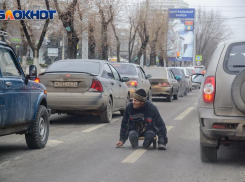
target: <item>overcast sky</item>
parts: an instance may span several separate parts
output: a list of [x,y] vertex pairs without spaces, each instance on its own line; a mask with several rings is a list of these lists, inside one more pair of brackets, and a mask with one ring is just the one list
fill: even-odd
[[188,3],[190,8],[198,8],[199,6],[204,7],[206,7],[208,9],[214,9],[220,11],[222,16],[225,18],[231,18],[240,17],[244,17],[240,19],[234,19],[226,20],[228,26],[229,25],[230,26],[233,32],[233,38],[240,38],[241,36],[245,37],[245,0],[183,0]]

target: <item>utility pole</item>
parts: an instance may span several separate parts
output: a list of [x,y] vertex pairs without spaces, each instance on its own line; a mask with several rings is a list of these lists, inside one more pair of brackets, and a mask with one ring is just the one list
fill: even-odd
[[63,33],[62,44],[62,60],[65,60],[65,35]]

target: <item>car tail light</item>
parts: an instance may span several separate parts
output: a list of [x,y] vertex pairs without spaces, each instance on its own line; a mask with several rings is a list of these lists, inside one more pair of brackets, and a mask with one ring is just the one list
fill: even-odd
[[89,90],[87,91],[96,92],[103,92],[103,88],[100,81],[93,79],[92,84]]
[[202,71],[201,74],[205,74],[206,72],[207,71]]
[[38,78],[37,77],[34,81],[34,82],[39,83],[40,83],[40,79]]
[[215,129],[226,129],[226,125],[222,124],[214,124],[213,127]]
[[213,77],[207,77],[205,81],[203,92],[203,98],[204,102],[209,103],[213,103],[215,94],[215,77],[211,76]]
[[131,86],[137,86],[138,84],[139,83],[135,80],[131,80],[130,83]]
[[167,82],[163,83],[158,84],[161,86],[167,87],[171,85]]

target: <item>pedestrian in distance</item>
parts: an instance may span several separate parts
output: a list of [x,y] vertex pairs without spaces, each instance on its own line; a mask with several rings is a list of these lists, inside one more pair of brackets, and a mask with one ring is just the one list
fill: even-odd
[[129,103],[124,113],[121,125],[120,136],[120,140],[116,144],[117,148],[123,146],[127,139],[129,138],[131,144],[133,148],[138,146],[138,137],[145,137],[143,144],[143,148],[148,149],[153,142],[155,136],[158,135],[158,149],[162,150],[166,150],[166,144],[168,143],[167,132],[165,124],[156,106],[151,102],[147,100],[146,93],[144,89],[138,89],[134,94],[133,98],[133,102]]

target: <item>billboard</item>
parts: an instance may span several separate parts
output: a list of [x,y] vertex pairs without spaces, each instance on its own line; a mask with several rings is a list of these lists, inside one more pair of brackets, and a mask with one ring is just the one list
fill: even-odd
[[[193,61],[194,36],[194,27],[195,9],[169,9],[169,22],[168,43],[168,61]],[[180,52],[180,55],[181,59],[177,59],[176,56],[177,56],[177,52]]]

